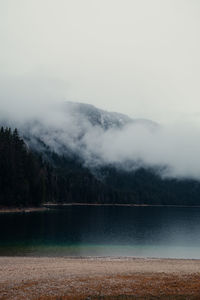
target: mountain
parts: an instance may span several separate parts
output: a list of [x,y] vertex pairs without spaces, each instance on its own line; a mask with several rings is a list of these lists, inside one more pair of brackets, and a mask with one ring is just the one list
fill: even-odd
[[[45,153],[47,150],[55,152],[59,155],[70,156],[76,156],[86,164],[91,166],[97,164],[107,164],[104,157],[104,153],[100,153],[103,144],[108,144],[111,142],[112,136],[118,134],[123,135],[123,131],[130,131],[134,128],[140,127],[153,132],[159,128],[159,124],[150,120],[142,119],[133,119],[123,114],[112,112],[108,112],[97,108],[92,105],[80,103],[69,102],[65,102],[53,108],[55,110],[48,110],[42,117],[30,119],[25,122],[19,122],[11,125],[11,127],[17,127],[24,139],[31,149]],[[105,139],[109,139],[108,143]]]
[[[23,191],[19,190],[17,204],[34,203],[34,190],[33,186],[39,186],[41,191],[38,202],[45,201],[60,203],[80,202],[85,203],[114,203],[160,205],[200,205],[200,182],[192,179],[164,178],[162,174],[166,167],[162,165],[148,165],[139,160],[121,155],[127,145],[123,144],[124,136],[128,135],[128,140],[132,138],[132,132],[137,132],[139,137],[141,133],[151,132],[151,136],[160,129],[160,125],[152,121],[140,119],[132,119],[125,115],[106,111],[98,109],[91,105],[78,103],[66,102],[56,107],[53,111],[47,111],[41,118],[32,118],[25,122],[12,120],[6,124],[18,128],[27,148],[28,153],[33,157],[34,163],[27,163],[24,167],[24,180],[18,179],[21,185],[27,192],[26,196],[32,199],[26,202]],[[0,176],[0,183],[5,182],[2,186],[10,195],[10,199],[15,199],[16,188],[12,188],[8,180],[4,178],[4,173],[10,178],[9,171],[5,167],[10,165],[9,157],[3,171]],[[32,185],[28,165],[32,169],[35,164],[34,174],[34,185]],[[23,165],[23,160],[19,164],[11,154],[12,166]],[[18,167],[13,167],[15,173],[11,177],[13,183],[17,177]],[[119,139],[119,152],[115,151],[116,139]],[[5,146],[8,152],[12,154],[9,147]],[[134,146],[137,141],[133,140]],[[38,182],[36,177],[41,178]],[[1,164],[5,164],[4,159]],[[8,146],[10,142],[8,137]]]
[[[150,132],[154,132],[158,129],[160,125],[150,120],[142,119],[133,119],[123,114],[112,112],[108,112],[97,108],[92,105],[80,103],[68,102],[64,102],[51,109],[47,108],[45,112],[39,117],[34,117],[24,120],[9,120],[3,122],[3,125],[13,128],[17,127],[21,135],[30,149],[41,152],[48,160],[48,156],[47,152],[54,152],[59,155],[63,155],[66,157],[78,157],[83,163],[89,167],[93,167],[97,165],[102,165],[110,163],[112,159],[106,157],[106,153],[110,153],[104,147],[112,144],[112,137],[118,135],[122,137],[125,131],[131,132],[134,127],[137,130],[142,128]],[[131,164],[126,162],[130,161],[132,165],[137,163],[132,161],[132,157],[121,163],[122,166],[127,166]],[[117,142],[118,137],[114,138]]]
[[94,106],[89,104],[72,102],[68,101],[69,102],[66,102],[61,105],[61,109],[66,112],[70,112],[71,115],[80,120],[86,120],[93,126],[98,126],[105,130],[107,130],[113,128],[119,129],[129,124],[140,124],[146,126],[152,127],[157,127],[157,123],[154,122],[146,119],[133,119],[129,117],[126,115],[115,112],[110,112],[100,109],[99,109]]

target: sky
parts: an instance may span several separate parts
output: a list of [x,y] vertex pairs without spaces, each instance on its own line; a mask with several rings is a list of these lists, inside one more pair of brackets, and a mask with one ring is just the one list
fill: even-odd
[[200,2],[195,0],[67,0],[0,0],[0,110],[22,111],[26,115],[30,109],[39,109],[41,102],[45,105],[66,100],[89,103],[106,110],[124,113],[132,117],[148,118],[162,123],[171,122],[191,122],[200,123],[200,37]]
[[[146,118],[158,123],[160,129],[152,134],[151,130],[144,127],[127,126],[122,130],[102,131],[87,124],[83,141],[85,160],[90,162],[92,155],[107,163],[113,162],[124,164],[128,160],[140,161],[150,166],[169,166],[169,176],[200,178],[199,154],[200,150],[200,26],[200,2],[195,0],[67,0],[0,0],[0,119],[5,118],[20,121],[24,124],[33,117],[37,116],[43,127],[30,129],[44,138],[45,142],[53,147],[59,148],[63,144],[79,150],[78,138],[73,144],[75,135],[79,134],[80,123],[68,113],[56,110],[62,101],[70,101],[88,103],[105,110],[123,113],[135,118]],[[46,134],[50,127],[51,134]]]

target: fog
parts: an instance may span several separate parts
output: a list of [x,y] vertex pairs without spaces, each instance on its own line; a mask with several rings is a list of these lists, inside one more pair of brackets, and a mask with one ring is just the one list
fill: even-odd
[[[45,86],[49,95],[48,102],[52,96],[52,87],[65,99],[72,101],[89,103],[106,110],[123,112],[133,117],[149,118],[159,122],[176,121],[200,112],[200,92],[199,88],[200,72],[200,43],[199,39],[200,25],[200,2],[195,0],[72,0],[0,0],[0,79],[7,78],[14,83],[8,85],[12,91],[18,86],[19,79],[23,81],[23,87],[28,90],[27,78],[32,78],[35,85],[35,89],[30,89],[29,97],[24,102],[24,106],[32,106],[32,101],[37,101],[38,93],[41,99],[41,89]],[[17,111],[17,99],[14,105]],[[61,102],[58,96],[56,101]]]
[[[31,78],[23,88],[19,81],[12,85],[12,89],[9,89],[9,84],[4,81],[4,85],[1,86],[0,116],[2,123],[19,128],[21,134],[27,137],[31,137],[31,145],[38,148],[41,152],[41,147],[36,139],[39,138],[53,151],[59,154],[66,154],[70,152],[78,154],[83,160],[86,166],[92,167],[96,167],[107,164],[116,164],[123,168],[137,168],[142,166],[149,167],[166,167],[162,171],[162,176],[183,177],[200,179],[200,128],[195,119],[183,123],[179,122],[173,123],[154,123],[148,120],[139,120],[133,123],[125,121],[122,127],[112,126],[106,129],[98,123],[92,124],[88,118],[88,113],[74,107],[65,103],[59,91],[57,94],[57,89],[50,89],[45,86],[45,82],[39,78],[35,81]],[[35,90],[35,86],[39,79],[43,84],[39,91]],[[100,111],[103,119],[110,114],[104,111]],[[120,117],[116,114],[112,120],[113,125]],[[27,105],[24,105],[26,99],[32,99]],[[92,108],[92,115],[96,112],[95,108]],[[56,100],[60,97],[60,103]],[[36,98],[38,101],[31,101]]]
[[[81,156],[87,166],[94,167],[112,163],[125,167],[134,168],[141,166],[154,167],[161,167],[163,176],[200,178],[199,154],[200,150],[200,91],[199,87],[200,73],[200,44],[199,40],[200,24],[199,14],[200,4],[198,0],[151,0],[101,0],[56,0],[0,0],[0,117],[2,123],[18,127],[24,136],[31,135],[31,145],[37,147],[42,146],[37,143],[37,136],[56,153],[74,152]],[[111,127],[107,130],[99,126],[93,126],[81,112],[64,109],[62,105],[65,101],[88,103],[107,111],[115,111],[127,114],[132,118],[150,119],[156,123],[146,122],[127,123],[121,128]]]

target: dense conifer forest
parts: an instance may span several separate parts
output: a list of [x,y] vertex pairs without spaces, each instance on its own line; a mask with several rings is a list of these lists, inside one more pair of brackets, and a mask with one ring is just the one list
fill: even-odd
[[46,202],[105,202],[109,202],[109,197],[112,198],[106,187],[92,175],[88,169],[81,166],[81,165],[76,159],[61,157],[54,153],[48,152],[48,161],[43,159],[40,154],[28,148],[24,141],[19,135],[17,129],[13,131],[9,128],[4,128],[2,127],[0,131],[0,206],[12,206],[16,207],[21,206],[36,206]]
[[41,161],[32,154],[28,149],[23,140],[19,136],[17,129],[13,131],[9,128],[4,128],[2,127],[0,131],[0,205],[9,206],[36,206],[45,200],[45,170],[43,165]]
[[166,205],[200,205],[200,182],[193,180],[163,179],[153,170],[141,168],[133,172],[124,171],[114,166],[107,166],[92,171],[84,166],[82,162],[77,157],[67,156],[61,156],[48,150],[45,154],[39,153],[28,148],[24,141],[19,135],[17,129],[13,130],[2,127],[0,131],[0,206],[38,206],[42,203],[48,202],[61,203],[110,203]]

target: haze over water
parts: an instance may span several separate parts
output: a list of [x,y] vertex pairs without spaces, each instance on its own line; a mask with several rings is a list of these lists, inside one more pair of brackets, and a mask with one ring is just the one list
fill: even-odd
[[2,214],[0,220],[0,255],[35,256],[122,256],[145,257],[200,258],[200,208],[192,207],[115,207],[76,206],[42,212],[12,214]]

